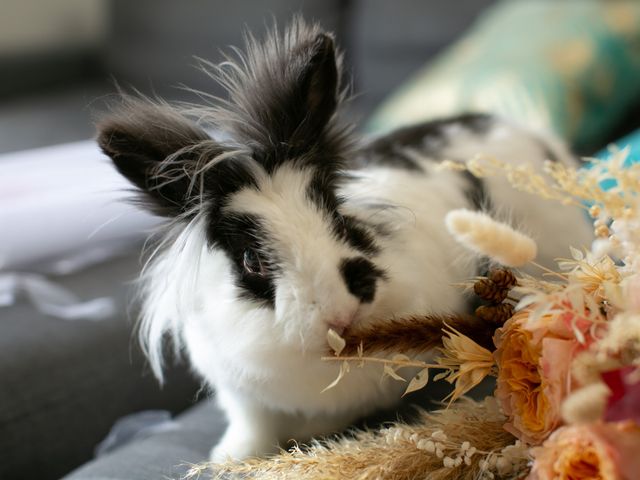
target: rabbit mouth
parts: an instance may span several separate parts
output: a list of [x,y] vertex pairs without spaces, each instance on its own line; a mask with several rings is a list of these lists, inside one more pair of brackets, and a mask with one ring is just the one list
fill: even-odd
[[358,315],[358,311],[357,309],[351,313],[348,313],[344,315],[337,315],[329,320],[327,323],[328,328],[336,333],[341,336],[356,321]]

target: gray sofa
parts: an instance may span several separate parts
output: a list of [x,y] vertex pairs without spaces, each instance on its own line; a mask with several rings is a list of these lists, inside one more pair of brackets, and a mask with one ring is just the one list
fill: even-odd
[[194,55],[214,61],[222,59],[220,49],[242,44],[242,32],[246,27],[259,35],[274,18],[281,25],[297,13],[302,13],[305,18],[317,20],[326,28],[336,33],[340,45],[346,53],[346,64],[357,96],[349,105],[355,119],[364,119],[378,103],[412,73],[464,31],[481,11],[496,0],[458,0],[454,3],[431,0],[272,0],[258,2],[251,0],[187,0],[180,2],[165,0],[103,0],[109,7],[108,37],[99,48],[58,52],[49,59],[35,54],[19,61],[0,57],[3,74],[0,78],[0,153],[15,150],[89,138],[93,133],[93,118],[113,96],[113,79],[122,87],[132,86],[146,94],[156,94],[168,99],[194,99],[178,87],[183,85],[213,93],[221,93],[211,81],[195,67]]

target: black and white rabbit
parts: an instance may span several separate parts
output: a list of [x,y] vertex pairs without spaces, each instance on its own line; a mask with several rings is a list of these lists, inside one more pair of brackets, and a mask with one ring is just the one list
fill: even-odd
[[[142,191],[152,210],[169,218],[167,233],[144,272],[141,335],[154,371],[161,377],[163,340],[168,336],[188,354],[194,368],[214,390],[231,423],[212,455],[213,460],[271,453],[279,442],[340,430],[361,415],[397,401],[405,385],[382,379],[378,367],[356,369],[333,389],[320,393],[337,375],[336,363],[322,361],[329,327],[339,332],[355,324],[402,315],[464,311],[467,303],[459,288],[451,285],[476,275],[477,263],[458,246],[444,227],[444,217],[451,209],[490,207],[506,212],[539,241],[539,262],[546,263],[565,253],[566,245],[582,246],[590,242],[590,229],[580,211],[545,203],[513,190],[502,178],[479,180],[458,172],[435,169],[439,159],[465,159],[482,152],[506,161],[541,165],[544,160],[572,162],[571,154],[559,143],[485,114],[468,114],[402,129],[368,142],[359,141],[339,120],[337,111],[344,96],[340,81],[341,57],[336,51],[333,36],[298,19],[281,34],[274,29],[261,44],[250,37],[247,53],[217,69],[216,77],[228,90],[228,98],[207,109],[199,124],[167,106],[132,100],[100,124],[98,142],[120,172]],[[214,140],[201,125],[224,130],[226,141]]]

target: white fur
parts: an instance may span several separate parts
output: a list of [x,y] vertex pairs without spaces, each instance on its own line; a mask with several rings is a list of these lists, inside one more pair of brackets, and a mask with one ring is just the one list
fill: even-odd
[[[474,275],[474,259],[448,234],[443,221],[449,211],[470,206],[464,192],[468,182],[458,173],[437,170],[431,158],[420,159],[425,174],[390,168],[378,167],[352,172],[352,179],[342,186],[340,193],[346,200],[342,211],[385,230],[376,239],[381,252],[371,260],[387,272],[387,280],[379,280],[373,303],[361,304],[347,289],[338,268],[341,259],[362,255],[331,234],[330,220],[307,198],[306,191],[312,172],[283,166],[271,174],[258,173],[258,189],[245,188],[232,196],[224,212],[252,213],[265,219],[265,225],[283,268],[276,281],[275,310],[239,297],[226,254],[205,245],[205,217],[197,216],[189,225],[172,233],[169,248],[156,256],[146,273],[143,333],[146,339],[151,363],[157,372],[161,366],[160,351],[162,337],[169,332],[185,348],[196,371],[216,390],[218,401],[229,417],[230,427],[211,455],[216,461],[229,456],[239,458],[274,451],[278,443],[293,438],[301,439],[342,429],[357,417],[397,401],[405,385],[383,378],[378,366],[357,367],[333,389],[320,393],[339,373],[336,363],[319,360],[326,351],[326,332],[336,319],[363,323],[392,316],[461,311],[466,303],[460,290],[452,285]],[[486,179],[492,204],[505,211],[528,229],[538,242],[543,262],[564,253],[564,246],[587,244],[591,232],[580,213],[554,204],[552,208],[526,194],[513,191],[502,178]],[[465,159],[479,153],[491,154],[505,161],[531,162],[540,167],[543,160],[540,148],[525,131],[500,123],[486,135],[476,135],[464,129],[449,131],[451,146],[447,152],[451,159]],[[566,152],[558,151],[559,156],[566,159]]]

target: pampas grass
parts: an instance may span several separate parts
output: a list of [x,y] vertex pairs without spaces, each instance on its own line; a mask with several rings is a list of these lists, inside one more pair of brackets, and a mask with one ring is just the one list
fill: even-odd
[[476,253],[488,256],[493,260],[503,265],[511,267],[520,267],[533,260],[537,253],[537,246],[534,240],[529,237],[505,224],[495,220],[485,213],[463,209],[450,211],[444,219],[448,230],[456,239],[460,243]]
[[296,480],[359,479],[411,480],[427,478],[431,480],[476,480],[486,478],[515,478],[519,472],[526,470],[526,455],[513,436],[503,429],[504,419],[492,402],[481,403],[465,400],[448,409],[431,412],[421,412],[417,425],[395,424],[377,431],[360,431],[349,437],[342,437],[321,442],[315,442],[303,449],[296,447],[275,457],[264,459],[250,459],[241,463],[212,464],[195,467],[186,478],[191,478],[210,473],[215,478],[225,478],[236,475],[246,478],[258,478],[266,480]]

